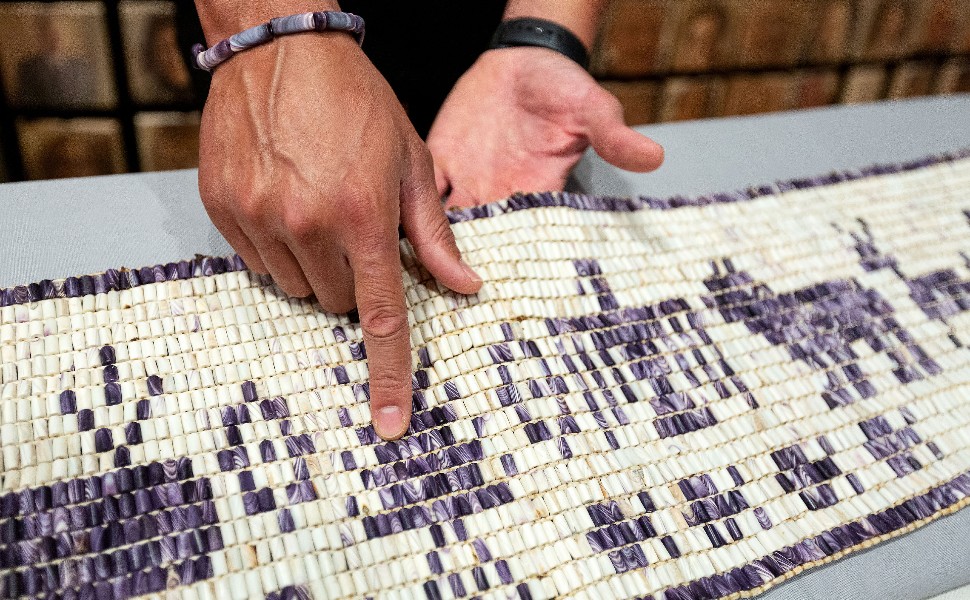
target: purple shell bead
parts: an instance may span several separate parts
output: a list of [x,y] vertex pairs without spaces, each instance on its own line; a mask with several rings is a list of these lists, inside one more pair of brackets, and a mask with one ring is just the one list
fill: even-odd
[[147,383],[148,391],[151,396],[157,396],[163,394],[163,381],[159,376],[155,375],[150,375],[147,379]]
[[99,357],[101,362],[103,366],[113,365],[116,361],[116,355],[115,350],[111,345],[106,345],[101,348],[99,352]]
[[269,23],[273,34],[278,36],[307,31],[311,29],[317,29],[318,17],[318,13],[304,13],[287,16],[274,18]]
[[246,381],[241,385],[242,389],[243,397],[246,402],[253,402],[258,399],[258,397],[255,385],[252,381]]
[[60,393],[60,407],[63,414],[75,413],[77,409],[76,402],[76,393],[72,390],[66,390]]
[[180,261],[176,266],[177,275],[178,279],[189,279],[192,275],[192,264],[188,261]]
[[106,452],[113,449],[113,442],[111,429],[102,428],[95,431],[95,448],[97,452]]
[[29,302],[30,295],[27,286],[18,286],[13,290],[15,304],[24,304]]
[[105,401],[108,406],[112,406],[120,404],[122,400],[122,393],[119,383],[111,382],[106,384],[104,389]]
[[229,58],[232,54],[232,51],[229,39],[226,39],[221,41],[211,48],[206,51],[207,54],[211,55],[214,62],[222,62]]
[[229,43],[233,52],[238,52],[270,41],[273,37],[274,32],[269,23],[265,23],[247,29],[233,35],[229,39]]

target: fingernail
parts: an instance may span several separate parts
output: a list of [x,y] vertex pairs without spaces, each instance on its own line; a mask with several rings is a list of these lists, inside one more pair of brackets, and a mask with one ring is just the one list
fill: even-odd
[[478,283],[482,282],[482,278],[477,274],[475,270],[464,261],[464,259],[460,259],[460,263],[463,269],[466,274],[473,282]]
[[378,410],[375,419],[375,428],[378,434],[385,439],[395,439],[401,436],[405,427],[403,410],[396,406],[388,406]]

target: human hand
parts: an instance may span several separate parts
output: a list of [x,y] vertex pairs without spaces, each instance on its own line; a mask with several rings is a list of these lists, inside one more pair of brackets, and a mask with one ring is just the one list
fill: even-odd
[[334,33],[289,36],[241,53],[216,69],[202,119],[199,182],[202,199],[212,221],[253,271],[269,274],[288,295],[304,297],[314,293],[323,309],[342,314],[358,306],[368,359],[372,418],[378,435],[390,440],[405,434],[411,415],[411,352],[397,232],[400,223],[423,264],[440,282],[459,293],[475,293],[482,282],[462,261],[435,187],[430,154],[415,132],[393,92],[349,35]]
[[659,144],[625,126],[620,102],[600,85],[581,67],[566,57],[544,48],[520,47],[487,51],[458,82],[442,108],[429,134],[428,145],[434,157],[436,182],[440,194],[450,194],[447,206],[469,206],[503,198],[517,191],[545,191],[562,189],[570,171],[590,145],[606,161],[622,169],[643,172],[655,169],[663,162],[663,149]]

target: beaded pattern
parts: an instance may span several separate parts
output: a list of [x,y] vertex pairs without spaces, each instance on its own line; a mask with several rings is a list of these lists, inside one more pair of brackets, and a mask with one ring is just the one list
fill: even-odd
[[203,44],[196,44],[193,48],[194,63],[199,69],[210,71],[239,52],[271,41],[277,36],[314,31],[344,31],[354,35],[359,45],[363,43],[365,27],[363,19],[355,14],[336,11],[319,11],[274,18],[268,22],[247,29],[231,36],[206,49]]
[[970,480],[970,157],[961,155],[696,199],[606,199],[564,194],[518,196],[498,204],[450,213],[460,247],[486,281],[479,295],[464,298],[438,288],[402,241],[414,350],[414,417],[404,440],[383,443],[369,423],[366,351],[357,324],[281,295],[269,279],[248,273],[239,258],[197,260],[0,290],[0,598],[337,598],[568,597],[685,599],[749,596],[802,570],[899,534],[968,503]]

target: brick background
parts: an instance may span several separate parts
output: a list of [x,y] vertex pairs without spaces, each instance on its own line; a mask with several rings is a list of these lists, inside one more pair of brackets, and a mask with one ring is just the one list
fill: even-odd
[[614,0],[609,7],[593,56],[592,71],[623,103],[627,120],[632,124],[755,113],[846,103],[970,91],[970,0]]

